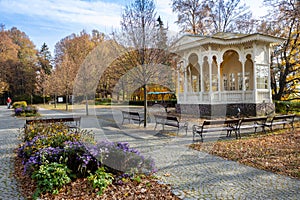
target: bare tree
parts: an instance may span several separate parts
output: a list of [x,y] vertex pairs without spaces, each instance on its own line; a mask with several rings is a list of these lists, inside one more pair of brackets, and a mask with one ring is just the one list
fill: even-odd
[[252,13],[249,9],[249,7],[245,4],[241,4],[241,0],[220,0],[216,1],[210,1],[209,5],[210,9],[210,20],[212,24],[211,31],[212,32],[214,33],[219,32],[243,32],[243,28],[248,27],[249,23],[250,22],[252,17]]
[[[127,81],[132,82],[135,86],[139,85],[143,88],[144,100],[144,127],[147,127],[147,86],[153,79],[153,77],[159,77],[160,73],[164,76],[165,74],[161,73],[162,66],[168,59],[165,49],[159,49],[157,45],[159,40],[162,38],[160,34],[161,32],[162,24],[157,23],[157,19],[153,0],[136,0],[132,3],[127,5],[122,13],[121,28],[121,34],[114,33],[115,39],[123,46],[128,48],[128,52],[122,56],[118,58],[114,64],[118,70],[121,76],[126,76]],[[164,78],[160,78],[160,80],[164,80]]]
[[207,25],[210,10],[207,4],[202,3],[202,0],[173,0],[172,2],[172,6],[173,12],[177,12],[177,19],[176,23],[181,27],[181,32],[187,32],[195,35],[198,34],[206,35],[208,33],[208,29]]
[[241,0],[219,0],[215,1],[197,0],[173,0],[172,9],[173,7],[173,12],[177,12],[178,16],[177,24],[182,28],[181,32],[189,32],[193,34],[200,34],[204,35],[211,34],[219,32],[236,32],[247,33],[252,32],[254,27],[253,25],[255,21],[252,18],[252,13],[246,5],[241,3]]

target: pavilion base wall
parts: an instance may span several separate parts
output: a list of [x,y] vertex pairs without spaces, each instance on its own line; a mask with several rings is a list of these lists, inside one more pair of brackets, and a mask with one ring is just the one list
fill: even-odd
[[188,114],[189,114],[193,115],[197,117],[212,118],[216,117],[229,116],[234,117],[238,116],[238,107],[241,111],[240,116],[242,117],[253,116],[257,116],[270,115],[274,113],[275,109],[275,105],[272,103],[261,103],[257,104],[253,103],[238,103],[234,104],[176,104],[175,108],[177,113]]

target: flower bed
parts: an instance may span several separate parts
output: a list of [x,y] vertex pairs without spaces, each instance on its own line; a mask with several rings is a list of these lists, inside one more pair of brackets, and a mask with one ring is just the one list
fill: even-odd
[[[51,196],[60,196],[69,199],[74,199],[66,195],[66,188],[69,192],[71,186],[75,184],[80,180],[86,189],[84,193],[81,191],[82,198],[88,194],[96,198],[102,198],[103,195],[107,197],[107,188],[114,188],[131,185],[135,185],[144,183],[145,187],[142,191],[145,198],[145,193],[150,187],[151,180],[150,176],[155,170],[154,161],[150,158],[146,158],[139,153],[136,149],[130,148],[129,144],[120,142],[116,143],[105,141],[100,141],[96,144],[93,138],[93,133],[82,130],[75,133],[71,131],[63,124],[54,124],[50,125],[34,124],[27,128],[22,136],[23,141],[18,150],[18,157],[22,160],[24,177],[31,178],[31,182],[36,186],[31,188],[34,192],[32,198]],[[170,193],[170,189],[166,189],[170,198],[165,199],[178,199]],[[67,192],[71,197],[73,193]],[[76,190],[83,190],[81,188]]]
[[30,117],[37,116],[39,115],[38,110],[39,109],[35,106],[28,106],[26,102],[27,101],[22,101],[18,102],[14,102],[12,106],[14,108],[15,116]]

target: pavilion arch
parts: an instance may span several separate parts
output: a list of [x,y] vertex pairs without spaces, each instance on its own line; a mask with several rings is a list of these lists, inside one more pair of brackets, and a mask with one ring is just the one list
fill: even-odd
[[218,67],[217,56],[215,55],[213,56],[212,57],[212,62],[211,64],[212,68],[211,72],[212,70],[212,78],[211,76],[212,84],[211,82],[212,87],[212,91],[216,91],[220,90],[218,88]]
[[245,67],[245,75],[244,73],[245,81],[245,90],[253,90],[254,88],[254,66],[252,58],[252,55],[251,54],[247,54],[246,56]]
[[188,58],[187,72],[188,82],[188,91],[194,92],[198,92],[201,90],[200,78],[200,68],[198,55],[195,53],[191,53]]
[[240,55],[244,55],[243,54],[240,50],[239,48],[235,47],[231,47],[229,48],[230,49],[226,48],[220,51],[220,55],[221,55],[225,56],[223,55],[228,51],[234,51],[239,55],[239,59],[241,59]]
[[210,76],[209,63],[208,59],[209,60],[207,56],[204,56],[203,59],[202,67],[203,79],[203,91],[205,92],[209,92],[210,90]]
[[220,66],[221,83],[221,90],[223,91],[236,90],[243,90],[242,69],[242,64],[240,61],[238,52],[234,50],[231,49],[226,51],[223,55],[223,60]]

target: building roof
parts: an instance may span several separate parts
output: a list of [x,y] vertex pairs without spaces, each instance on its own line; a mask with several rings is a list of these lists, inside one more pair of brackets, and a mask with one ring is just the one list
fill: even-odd
[[236,45],[250,42],[255,41],[260,41],[265,43],[269,43],[271,45],[281,43],[286,39],[278,37],[258,33],[250,34],[232,33],[220,32],[210,36],[196,35],[184,35],[177,40],[172,46],[174,47],[172,48],[178,48],[181,50],[207,44],[233,45]]

